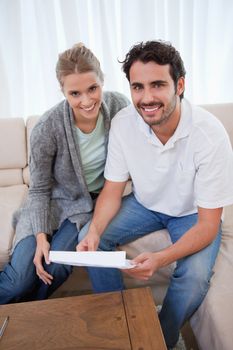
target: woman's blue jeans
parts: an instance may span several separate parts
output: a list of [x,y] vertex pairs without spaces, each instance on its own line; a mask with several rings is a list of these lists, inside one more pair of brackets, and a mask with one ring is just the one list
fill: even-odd
[[[177,264],[170,281],[169,287],[167,291],[159,317],[166,342],[168,347],[174,347],[178,340],[180,329],[187,319],[189,319],[199,306],[207,293],[214,263],[218,252],[221,240],[221,230],[220,229],[217,237],[210,245],[197,253],[177,261]],[[172,243],[174,243],[188,230],[197,223],[197,214],[180,217],[174,217],[151,211],[147,209],[137,202],[133,194],[123,198],[122,206],[119,212],[109,225],[102,236],[99,248],[105,251],[115,250],[117,246],[125,244],[149,233],[165,228],[169,231]],[[88,268],[89,275],[95,292],[101,292],[121,290],[124,288],[121,272],[117,269],[105,268]],[[83,238],[88,228],[88,224],[79,234],[79,241]]]
[[[38,300],[45,299],[55,291],[68,277],[72,270],[72,266],[52,263],[48,265],[44,263],[44,269],[54,277],[51,285],[46,285],[38,278],[33,261],[36,248],[36,237],[31,235],[19,242],[15,248],[11,260],[0,274],[0,304],[28,300]],[[50,250],[75,251],[78,240],[78,232],[75,224],[66,219],[62,224],[58,230],[53,235],[50,244]]]

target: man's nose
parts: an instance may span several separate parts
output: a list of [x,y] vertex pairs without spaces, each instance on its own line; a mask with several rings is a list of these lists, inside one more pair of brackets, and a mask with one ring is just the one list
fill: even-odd
[[144,89],[144,93],[142,98],[142,102],[146,104],[152,103],[154,99],[153,94],[151,90],[152,89],[147,88],[149,89]]

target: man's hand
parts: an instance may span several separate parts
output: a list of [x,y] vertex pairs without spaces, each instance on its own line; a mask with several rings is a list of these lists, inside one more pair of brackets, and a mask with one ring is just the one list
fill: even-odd
[[45,233],[38,233],[36,238],[37,244],[36,250],[33,262],[36,268],[36,272],[39,278],[46,284],[47,284],[51,285],[53,277],[53,276],[49,274],[45,271],[42,262],[44,257],[46,264],[50,264],[49,257],[49,253],[50,245],[48,241],[47,242],[47,237]]
[[158,253],[151,253],[147,252],[149,253],[143,253],[137,256],[132,262],[133,263],[137,265],[135,268],[129,269],[124,269],[123,272],[125,272],[132,277],[133,277],[140,280],[147,280],[152,277],[153,274],[161,267],[160,264],[160,257],[159,259],[160,254]]
[[80,243],[76,246],[76,250],[79,251],[96,251],[98,247],[100,239],[98,234],[91,232],[93,233],[88,233]]
[[76,251],[93,251],[97,250],[99,243],[100,237],[110,222],[120,209],[122,197],[127,181],[121,182],[113,182],[106,180],[103,188],[98,197],[95,208],[92,220],[87,234],[83,240],[76,246]]

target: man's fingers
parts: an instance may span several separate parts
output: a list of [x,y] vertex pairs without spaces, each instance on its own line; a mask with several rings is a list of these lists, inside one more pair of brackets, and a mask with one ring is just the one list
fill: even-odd
[[76,251],[85,251],[86,250],[83,244],[78,244],[76,247]]
[[[136,264],[138,265],[133,268],[129,269],[125,269],[122,271],[126,273],[129,275],[134,278],[142,280],[147,280],[152,276],[153,272],[149,266],[148,267],[147,261],[144,260],[144,263],[142,262]],[[145,260],[145,256],[141,258]],[[135,262],[135,259],[132,261]],[[141,262],[141,259],[140,260]]]
[[142,263],[146,260],[148,259],[148,255],[146,253],[142,253],[140,254],[132,260],[132,263],[138,264]]
[[95,251],[96,249],[95,248],[96,244],[92,241],[88,243],[88,251]]
[[88,249],[88,243],[85,239],[85,242],[84,240],[82,241],[76,246],[76,250],[79,251],[87,251]]
[[148,280],[149,278],[146,274],[142,273],[131,272],[133,271],[130,269],[124,269],[123,272],[124,272],[130,276],[137,279],[142,280]]

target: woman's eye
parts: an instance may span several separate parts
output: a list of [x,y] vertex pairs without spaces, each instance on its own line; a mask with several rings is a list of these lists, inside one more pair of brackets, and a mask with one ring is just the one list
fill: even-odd
[[71,91],[71,96],[75,97],[79,96],[79,93],[77,91],[73,91],[72,93]]
[[90,88],[91,93],[92,92],[96,91],[97,87],[98,86],[94,86]]

